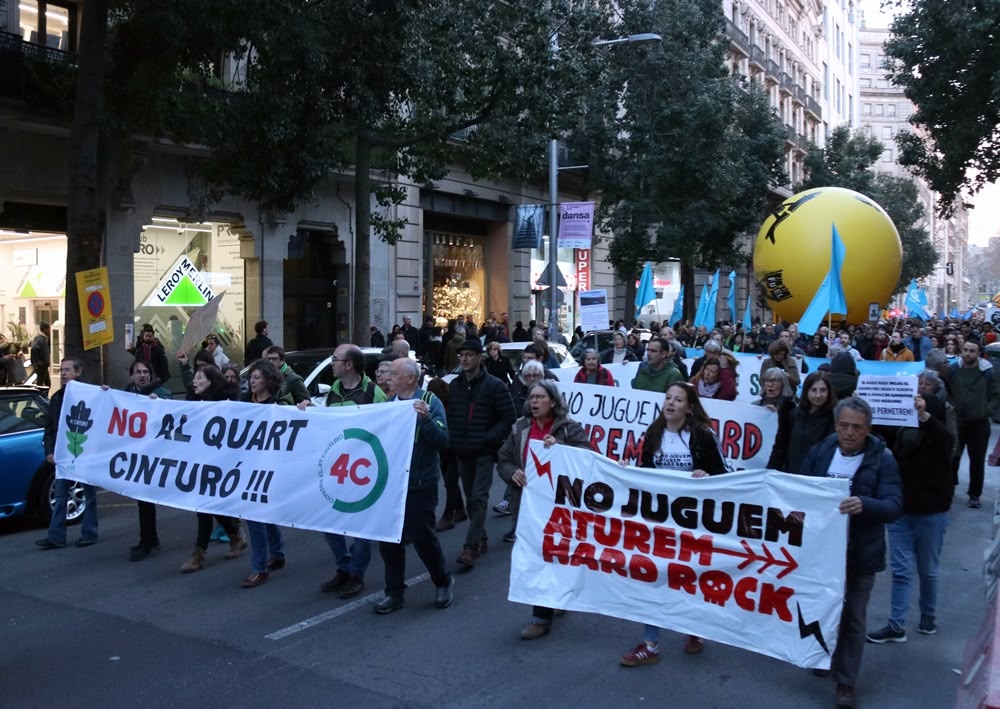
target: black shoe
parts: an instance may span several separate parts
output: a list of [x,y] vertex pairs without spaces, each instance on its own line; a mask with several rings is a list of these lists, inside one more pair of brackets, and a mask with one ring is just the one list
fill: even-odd
[[352,598],[360,594],[361,591],[365,588],[365,584],[362,578],[357,576],[351,575],[346,583],[341,588],[337,596],[342,599]]
[[159,544],[147,545],[141,543],[130,548],[130,561],[140,561],[146,558],[152,553],[159,550],[160,548]]
[[36,540],[35,544],[39,547],[46,550],[57,549],[65,548],[65,544],[58,544],[54,542],[47,538],[42,538],[44,539]]
[[350,578],[350,575],[345,571],[338,570],[333,578],[320,584],[320,592],[337,592],[341,591]]
[[374,612],[381,615],[388,614],[403,608],[405,605],[403,597],[385,596],[382,600],[375,604],[374,608]]
[[97,538],[86,538],[82,537],[76,541],[75,546],[80,548],[87,547],[94,545],[98,542]]
[[443,586],[436,587],[435,596],[435,607],[439,609],[444,609],[450,606],[453,600],[453,592],[455,581],[453,576],[449,576],[449,580],[447,584]]

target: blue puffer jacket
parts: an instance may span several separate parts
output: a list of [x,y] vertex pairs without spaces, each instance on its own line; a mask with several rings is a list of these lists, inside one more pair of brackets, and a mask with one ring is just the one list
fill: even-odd
[[[850,519],[847,553],[847,571],[860,574],[875,573],[885,569],[886,544],[885,539],[885,524],[898,519],[902,513],[902,492],[897,463],[881,439],[869,434],[865,446],[863,462],[851,481],[850,495],[859,497],[862,501],[862,512]],[[811,448],[802,466],[801,474],[822,477],[826,476],[838,444],[837,434],[832,434]]]
[[[418,387],[410,399],[414,401],[423,398],[428,404],[430,415],[426,418],[417,417],[417,427],[409,474],[409,488],[416,488],[431,484],[436,485],[441,473],[439,452],[447,448],[449,439],[444,406],[438,397]],[[400,400],[395,395],[391,400]]]

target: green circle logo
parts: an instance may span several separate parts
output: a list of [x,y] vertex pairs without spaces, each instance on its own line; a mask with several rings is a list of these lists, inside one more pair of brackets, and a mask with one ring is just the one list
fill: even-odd
[[[320,489],[325,498],[331,503],[334,510],[345,513],[356,513],[367,509],[374,505],[384,492],[388,479],[388,464],[385,451],[378,437],[366,430],[353,428],[344,430],[343,434],[330,443],[321,455],[318,474]],[[375,478],[373,485],[371,477],[372,460],[362,455],[352,455],[349,451],[339,450],[341,443],[349,440],[360,441],[369,447],[374,458]],[[329,478],[333,478],[337,487],[363,488],[371,486],[367,493],[360,499],[354,501],[341,499],[338,491],[328,490]]]

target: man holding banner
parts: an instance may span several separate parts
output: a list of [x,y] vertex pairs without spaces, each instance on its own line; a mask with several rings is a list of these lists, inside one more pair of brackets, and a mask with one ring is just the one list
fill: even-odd
[[850,496],[839,504],[839,511],[850,516],[844,604],[831,668],[836,684],[836,698],[839,707],[854,707],[855,689],[866,639],[866,610],[877,573],[885,569],[885,525],[902,515],[902,495],[897,463],[882,441],[871,434],[872,410],[864,400],[852,396],[839,402],[834,411],[836,432],[810,450],[802,467],[802,474],[850,480]]

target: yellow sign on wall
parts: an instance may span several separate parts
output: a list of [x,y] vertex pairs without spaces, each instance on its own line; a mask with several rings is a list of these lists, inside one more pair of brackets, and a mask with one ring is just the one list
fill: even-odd
[[112,313],[108,275],[106,266],[75,273],[79,303],[84,350],[89,350],[104,344],[111,344],[114,340],[114,333],[112,325]]

